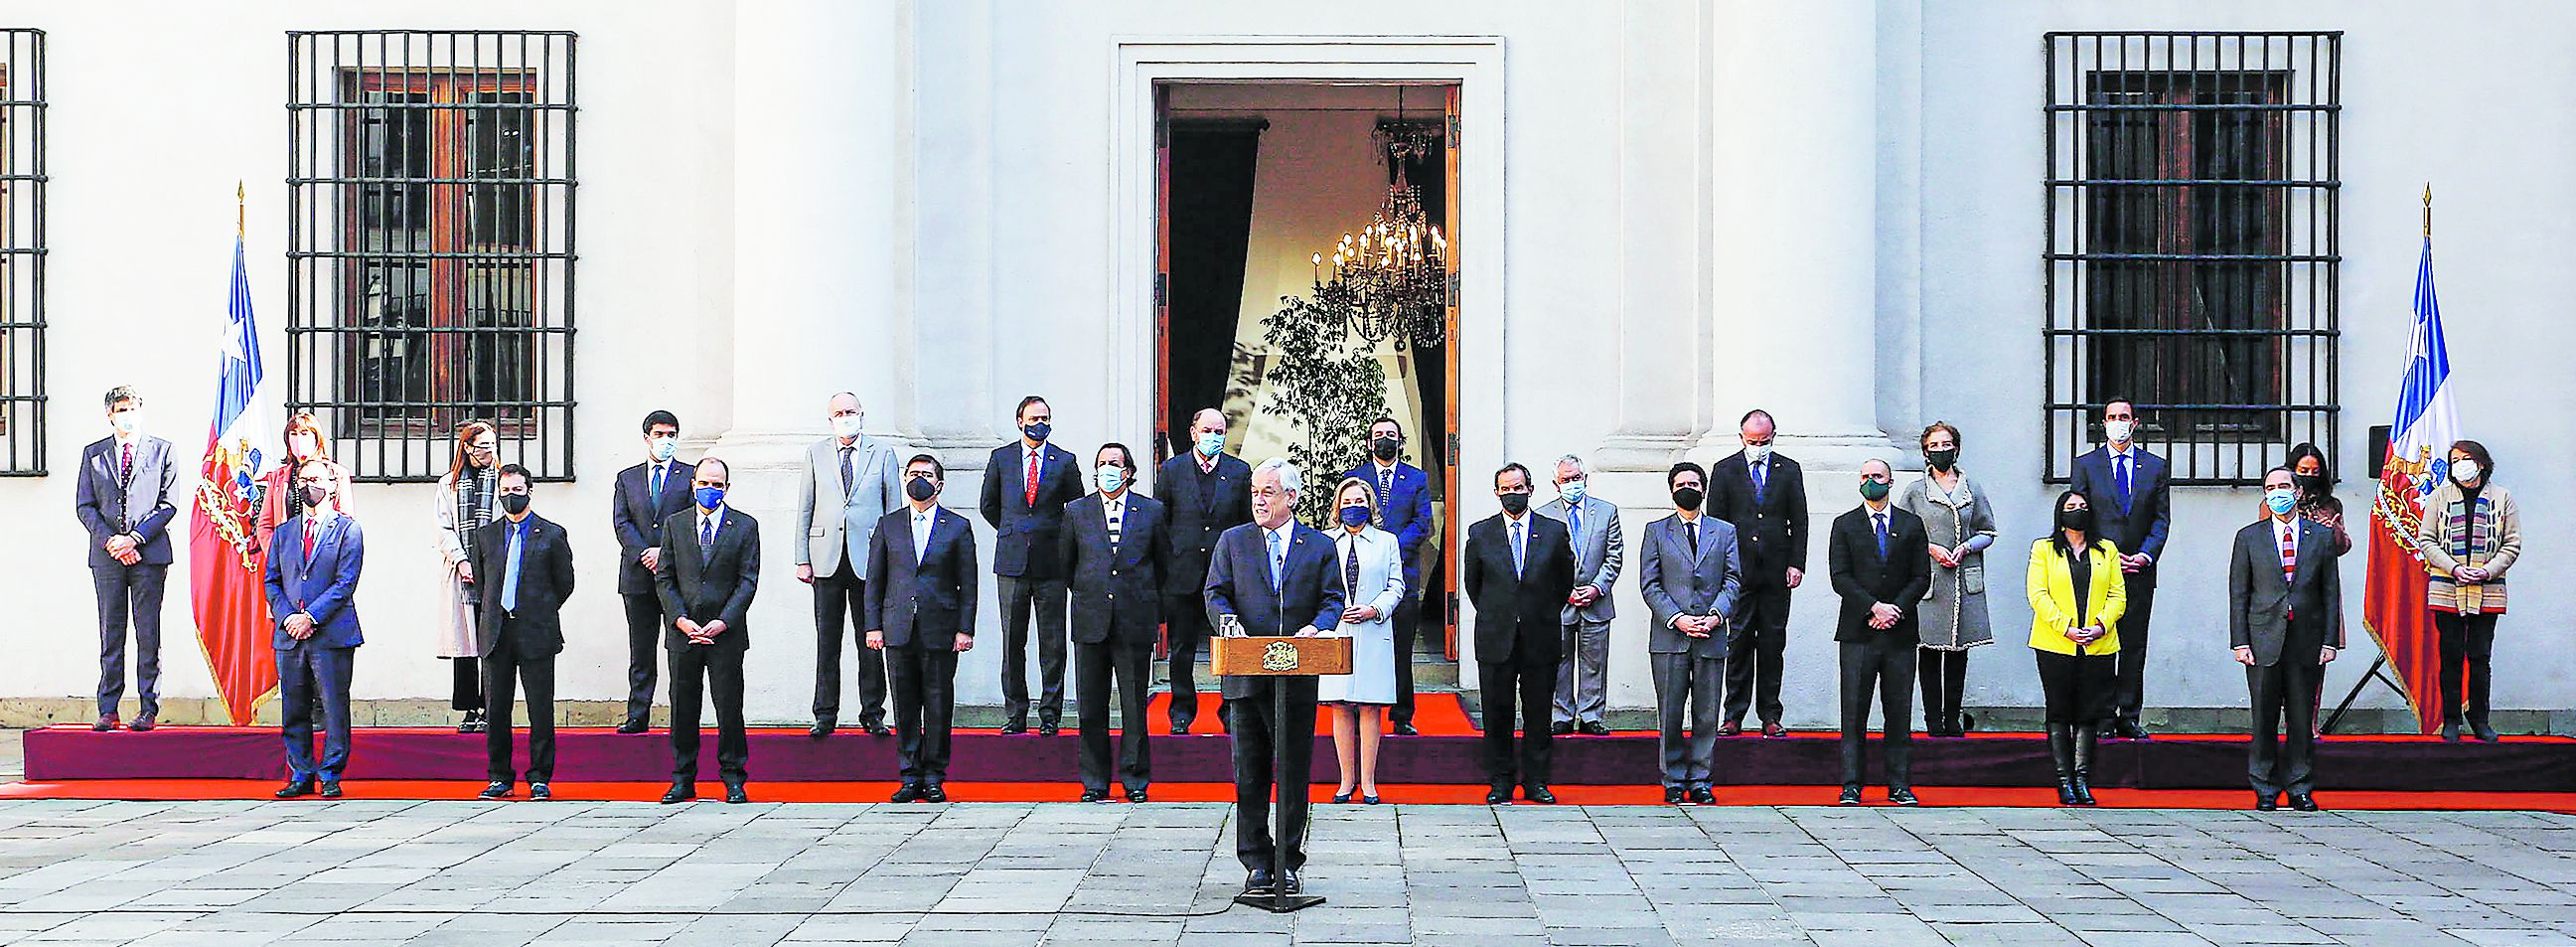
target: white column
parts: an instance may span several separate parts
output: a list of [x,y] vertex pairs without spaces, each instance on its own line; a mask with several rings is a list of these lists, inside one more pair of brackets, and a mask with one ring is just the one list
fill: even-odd
[[1702,405],[1709,399],[1709,318],[1702,195],[1707,194],[1706,33],[1696,28],[1705,14],[1697,0],[1637,0],[1621,7],[1619,190],[1620,250],[1616,293],[1620,366],[1616,381],[1619,425],[1599,448],[1598,465],[1605,470],[1653,474],[1643,496],[1661,497],[1661,476],[1704,428]]

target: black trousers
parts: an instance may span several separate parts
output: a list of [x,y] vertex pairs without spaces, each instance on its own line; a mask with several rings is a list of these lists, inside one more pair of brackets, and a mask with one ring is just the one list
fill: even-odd
[[857,651],[856,679],[861,700],[860,719],[864,724],[881,724],[884,718],[887,686],[885,663],[881,652],[865,647],[864,630],[855,627],[863,621],[865,579],[854,574],[847,559],[832,576],[816,575],[813,583],[817,654],[812,710],[816,723],[838,722],[841,688],[840,671],[845,640],[844,625],[850,627],[849,645]]
[[2110,715],[2111,698],[2116,682],[2117,654],[2072,655],[2034,649],[2037,671],[2043,692],[2046,722],[2054,726],[2096,722]]
[[951,755],[955,676],[958,658],[953,637],[944,635],[937,642],[919,639],[884,649],[883,655],[893,706],[893,723],[898,739],[898,763],[903,782],[908,785],[942,785]]
[[[1225,713],[1230,721],[1236,790],[1236,827],[1238,860],[1248,872],[1272,870],[1274,852],[1278,867],[1293,872],[1304,866],[1317,700],[1317,679],[1311,676],[1261,677],[1249,696],[1225,700]],[[1286,822],[1286,836],[1273,839],[1270,808],[1274,783],[1285,783],[1288,789],[1278,800]],[[1287,717],[1279,717],[1273,688],[1287,688]],[[1282,744],[1288,749],[1284,772],[1274,773],[1274,757]]]
[[1395,655],[1396,702],[1388,712],[1389,723],[1397,725],[1408,724],[1414,719],[1415,704],[1413,675],[1421,608],[1420,593],[1408,583],[1407,593],[1400,601],[1392,617]]
[[[1503,662],[1479,663],[1479,679],[1482,703],[1484,763],[1490,785],[1501,790],[1517,783],[1525,787],[1544,786],[1551,781],[1552,706],[1559,661],[1538,655],[1532,641],[1521,639]],[[1515,747],[1514,728],[1516,699],[1520,734]],[[1542,632],[1553,636],[1558,629],[1550,626]]]
[[450,657],[452,683],[451,708],[460,711],[481,711],[486,709],[482,670],[479,659],[474,657]]
[[658,681],[659,655],[662,649],[662,615],[658,595],[651,593],[622,593],[627,628],[628,688],[626,721],[639,723],[647,721]]
[[133,636],[136,686],[140,699],[139,717],[157,716],[161,618],[168,565],[92,566],[94,592],[98,607],[100,638],[100,674],[96,695],[100,716],[115,714],[124,691],[127,633],[130,620]]
[[2433,615],[2437,632],[2443,716],[2446,722],[2460,723],[2465,699],[2467,721],[2486,723],[2489,709],[2490,664],[2498,614],[2462,615],[2436,611]]
[[1131,791],[1146,789],[1150,782],[1150,754],[1146,713],[1149,697],[1152,656],[1150,644],[1117,643],[1114,638],[1098,644],[1075,643],[1077,710],[1081,740],[1080,772],[1085,788],[1106,792],[1111,774],[1111,752],[1108,719],[1111,686],[1114,678],[1121,714],[1117,775],[1122,787]]
[[[2249,782],[2256,792],[2305,794],[2313,790],[2314,717],[2323,666],[2316,661],[2319,645],[2286,644],[2281,658],[2272,666],[2250,666],[2246,669],[2253,720],[2248,756]],[[2286,720],[2287,746],[2283,747],[2282,731]]]
[[1891,790],[1910,787],[1910,755],[1917,642],[1897,640],[1887,635],[1873,635],[1864,640],[1838,642],[1840,654],[1840,749],[1843,784],[1847,787],[1864,785],[1865,747],[1872,696],[1877,696],[1882,716],[1882,745],[1886,784]]
[[512,631],[507,618],[499,643],[481,659],[487,696],[491,697],[486,737],[487,777],[492,782],[513,782],[517,775],[513,765],[513,682],[524,692],[528,711],[528,743],[529,765],[524,774],[529,784],[551,783],[555,765],[555,656],[520,657],[511,641]]
[[1725,721],[1740,723],[1749,709],[1755,711],[1762,722],[1776,722],[1782,717],[1781,682],[1791,590],[1782,585],[1748,589],[1739,600],[1740,618],[1731,629],[1727,645]]
[[[717,762],[721,779],[730,784],[747,780],[748,747],[743,706],[744,688],[743,649],[685,644],[669,649],[672,711],[670,733],[675,756],[674,782],[690,783],[696,779],[701,741],[702,700],[711,695],[718,724]],[[727,634],[743,634],[740,629],[728,629]]]
[[2143,704],[2143,688],[2155,591],[2154,572],[2126,574],[2126,608],[2118,623],[2119,650],[2116,659],[2117,668],[2112,710],[2112,715],[2135,721],[2139,718]]
[[1961,712],[1969,650],[1947,650],[1924,647],[1918,649],[1918,680],[1924,720],[1927,728],[1948,724]]
[[1030,701],[1026,656],[1034,618],[1041,675],[1041,692],[1038,704],[1039,724],[1053,727],[1061,722],[1068,650],[1067,583],[1062,579],[1034,580],[998,575],[997,588],[1003,613],[1003,648],[1001,678],[1006,714],[1011,722],[1026,723]]

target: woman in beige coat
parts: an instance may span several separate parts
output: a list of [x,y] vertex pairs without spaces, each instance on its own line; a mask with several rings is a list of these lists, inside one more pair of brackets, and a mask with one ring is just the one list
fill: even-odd
[[439,656],[450,660],[453,670],[452,708],[464,714],[459,733],[485,732],[484,709],[475,621],[479,598],[472,566],[475,534],[481,526],[501,516],[497,502],[497,431],[490,422],[474,421],[459,427],[450,471],[440,481],[436,514],[438,544],[445,571],[444,595],[439,612]]
[[2438,631],[2444,740],[2457,742],[2463,716],[2479,741],[2498,739],[2488,720],[2490,663],[2497,618],[2507,610],[2505,575],[2520,553],[2519,512],[2511,493],[2493,483],[2494,464],[2488,450],[2476,441],[2460,440],[2449,448],[2445,481],[2425,500],[2414,540],[2429,573],[2427,598]]

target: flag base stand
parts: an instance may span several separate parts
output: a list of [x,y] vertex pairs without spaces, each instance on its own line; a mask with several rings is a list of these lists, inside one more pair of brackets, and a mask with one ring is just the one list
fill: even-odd
[[2348,692],[2331,714],[2326,717],[2318,727],[2318,735],[2330,735],[2356,699],[2361,690],[2372,680],[2378,680],[2403,699],[2406,695],[2402,687],[2383,673],[2387,660],[2384,653],[2375,658],[2373,664]]
[[1238,894],[1235,898],[1235,903],[1250,906],[1276,914],[1290,913],[1323,904],[1326,899],[1321,895],[1298,894],[1281,894],[1272,892]]

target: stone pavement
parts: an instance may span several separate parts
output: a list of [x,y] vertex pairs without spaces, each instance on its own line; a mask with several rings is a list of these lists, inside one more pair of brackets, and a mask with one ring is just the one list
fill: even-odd
[[1203,804],[878,805],[391,802],[297,803],[0,801],[0,943],[262,944],[800,944],[894,942],[962,947],[986,944],[1814,944],[1818,945],[2083,944],[2152,947],[2210,944],[2507,945],[2576,943],[2576,817],[2539,813],[2320,813],[2019,809],[1319,806],[1309,887],[1329,904],[1286,918],[1228,906],[1243,875],[1232,858],[1226,806]]

